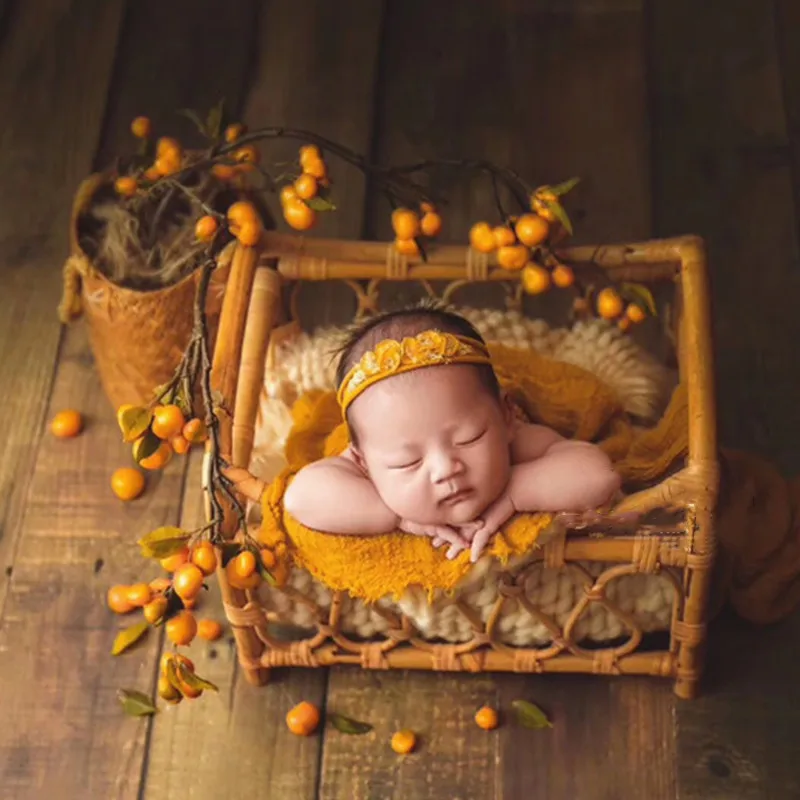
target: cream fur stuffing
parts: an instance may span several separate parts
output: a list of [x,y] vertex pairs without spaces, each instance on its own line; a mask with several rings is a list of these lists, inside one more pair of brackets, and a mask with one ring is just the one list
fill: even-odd
[[[487,340],[517,347],[531,347],[544,355],[585,368],[616,390],[626,410],[646,423],[655,421],[664,410],[677,377],[616,328],[600,320],[580,322],[569,328],[551,328],[543,320],[532,320],[515,311],[463,308],[455,310],[470,320]],[[311,389],[334,389],[335,365],[332,353],[342,334],[339,328],[322,328],[311,334],[297,332],[276,347],[266,368],[249,471],[269,482],[284,467],[283,448],[291,426],[291,405],[300,394]],[[397,604],[389,597],[377,604],[388,611],[405,614],[425,638],[461,642],[471,639],[473,626],[452,600],[461,602],[486,622],[498,597],[496,575],[501,568],[496,561],[485,557],[473,568],[453,598],[439,597],[432,602],[420,591],[409,590]],[[645,632],[669,629],[675,588],[664,576],[634,575],[617,578],[608,585],[607,596]],[[524,590],[528,601],[563,629],[583,592],[584,582],[576,566],[550,571],[540,563],[530,566]],[[517,646],[544,645],[552,641],[550,631],[517,603],[508,601],[499,620],[495,634],[500,641]],[[589,604],[573,629],[573,640],[606,641],[626,634],[625,624],[598,602]],[[371,638],[388,630],[388,622],[360,600],[345,597],[341,623],[343,633]],[[309,608],[288,598],[284,593],[264,587],[261,591],[262,602],[268,610],[279,613],[285,624],[312,629],[315,621]],[[294,569],[289,583],[327,611],[331,601],[331,592],[304,570]],[[602,572],[604,564],[584,563],[579,565],[595,578]],[[259,509],[255,505],[248,511],[251,524],[258,526]]]

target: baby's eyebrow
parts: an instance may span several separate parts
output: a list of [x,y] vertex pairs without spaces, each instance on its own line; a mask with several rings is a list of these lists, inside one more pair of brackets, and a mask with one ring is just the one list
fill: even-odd
[[396,453],[400,453],[404,454],[409,453],[418,449],[416,446],[411,443],[406,442],[404,443],[386,448],[387,452],[394,454]]

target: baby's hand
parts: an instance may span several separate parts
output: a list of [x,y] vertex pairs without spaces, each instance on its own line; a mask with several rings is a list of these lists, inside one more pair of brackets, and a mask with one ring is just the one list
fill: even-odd
[[479,525],[472,539],[471,546],[471,561],[475,563],[490,539],[504,523],[508,521],[516,512],[510,494],[504,492],[484,513],[481,519],[476,521]]
[[437,548],[445,544],[450,544],[446,558],[451,559],[468,547],[473,535],[478,528],[478,522],[471,522],[457,527],[453,527],[445,525],[427,524],[416,523],[409,520],[400,520],[399,529],[414,535],[427,536],[431,538],[433,547]]
[[[451,544],[447,553],[447,558],[452,559],[463,550],[468,548],[470,543],[477,532],[483,525],[482,519],[464,523],[454,527],[450,527],[460,533],[463,543],[461,544]],[[437,535],[433,537],[432,546],[437,549],[448,542]]]

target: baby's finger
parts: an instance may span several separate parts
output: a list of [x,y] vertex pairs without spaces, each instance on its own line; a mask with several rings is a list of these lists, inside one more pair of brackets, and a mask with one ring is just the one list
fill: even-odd
[[451,560],[457,556],[460,552],[467,548],[462,544],[452,544],[448,549],[446,556],[448,560]]
[[446,526],[436,526],[433,531],[433,536],[441,538],[446,542],[452,545],[458,545],[464,547],[468,545],[468,542],[455,530]]
[[403,520],[400,525],[400,530],[413,535],[425,535],[425,532],[422,526],[415,524],[408,520]]
[[459,525],[458,529],[465,540],[469,542],[473,539],[476,533],[480,530],[484,523],[482,519],[477,520]]
[[472,541],[471,548],[471,562],[475,563],[488,542],[492,532],[490,528],[484,527],[476,534]]
[[438,548],[447,543],[441,536],[435,535],[432,539],[432,545],[434,548]]

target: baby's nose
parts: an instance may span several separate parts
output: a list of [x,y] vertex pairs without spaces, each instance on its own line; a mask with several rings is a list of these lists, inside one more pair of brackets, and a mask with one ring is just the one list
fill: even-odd
[[464,470],[460,460],[453,455],[448,453],[440,453],[433,461],[431,469],[431,477],[435,483],[440,483],[449,480]]

